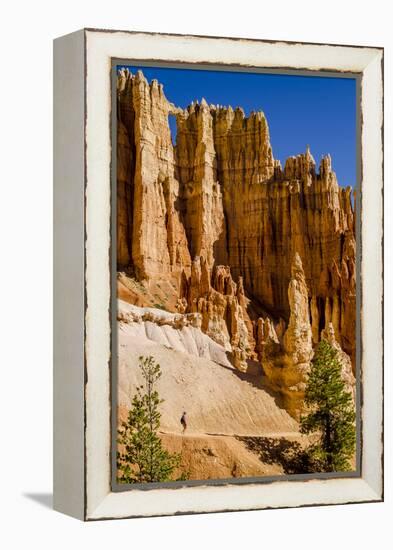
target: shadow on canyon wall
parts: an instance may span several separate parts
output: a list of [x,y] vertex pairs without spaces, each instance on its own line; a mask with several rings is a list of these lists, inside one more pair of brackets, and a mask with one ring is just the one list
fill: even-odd
[[[272,397],[273,397],[276,404],[280,409],[285,409],[284,401],[280,395],[269,387],[262,363],[248,359],[247,362],[248,367],[246,372],[239,371],[235,368],[231,369],[222,365],[222,367],[229,370],[238,378],[243,381],[247,382],[256,388],[264,391]],[[227,356],[230,362],[233,364],[232,352],[227,352]]]

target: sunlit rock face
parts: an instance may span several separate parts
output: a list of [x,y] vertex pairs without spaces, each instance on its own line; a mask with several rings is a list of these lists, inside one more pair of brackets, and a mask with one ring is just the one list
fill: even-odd
[[[202,331],[227,348],[236,367],[244,371],[258,363],[272,383],[291,402],[289,395],[297,395],[293,402],[301,402],[304,378],[312,353],[324,330],[333,327],[335,344],[350,357],[354,370],[355,348],[355,233],[351,189],[339,187],[329,156],[323,158],[318,169],[310,151],[287,159],[284,168],[273,157],[267,120],[261,111],[246,117],[242,109],[209,105],[203,100],[184,109],[178,108],[166,98],[162,85],[154,80],[149,84],[140,70],[135,76],[125,69],[118,76],[117,211],[118,269],[150,287],[165,281],[169,288],[160,298],[166,309],[183,313],[201,313]],[[172,141],[168,120],[169,115],[176,115],[177,129],[176,146]],[[284,366],[296,369],[292,372],[281,372]],[[145,305],[140,294],[137,305]]]

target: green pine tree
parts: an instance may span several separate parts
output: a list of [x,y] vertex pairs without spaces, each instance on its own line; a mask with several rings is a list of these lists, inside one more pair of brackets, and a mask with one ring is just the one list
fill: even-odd
[[351,469],[350,461],[355,450],[356,441],[354,404],[351,395],[345,388],[341,375],[342,368],[337,350],[326,340],[321,340],[316,349],[312,361],[311,368],[305,394],[305,403],[311,411],[301,419],[301,432],[309,434],[315,432],[319,435],[319,441],[310,447],[310,456],[315,466],[315,470],[328,472],[339,471],[347,471]]
[[174,471],[180,464],[180,455],[170,453],[162,448],[161,440],[157,434],[160,424],[160,417],[159,406],[163,401],[154,387],[161,376],[160,365],[156,363],[152,357],[139,357],[139,364],[145,384],[136,388],[137,392],[132,401],[132,406],[128,413],[127,421],[123,422],[118,432],[118,442],[124,450],[117,452],[118,483],[137,483],[169,481]]

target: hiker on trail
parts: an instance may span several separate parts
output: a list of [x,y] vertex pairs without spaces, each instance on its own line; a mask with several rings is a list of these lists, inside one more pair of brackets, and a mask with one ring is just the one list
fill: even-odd
[[187,427],[187,419],[186,412],[184,411],[181,417],[180,422],[183,428],[183,434],[186,431]]

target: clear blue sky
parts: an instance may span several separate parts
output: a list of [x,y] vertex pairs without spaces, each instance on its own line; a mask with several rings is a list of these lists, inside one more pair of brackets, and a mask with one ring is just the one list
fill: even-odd
[[[166,97],[177,106],[184,108],[197,99],[199,101],[204,97],[209,104],[241,106],[247,115],[252,111],[262,110],[265,114],[268,122],[274,158],[279,159],[284,166],[286,157],[304,152],[308,143],[318,166],[321,156],[330,153],[340,186],[356,185],[356,80],[352,78],[338,78],[314,76],[300,76],[187,69],[157,68],[138,66],[128,66],[133,74],[140,68],[149,82],[154,78],[163,84]],[[172,135],[175,136],[175,120],[170,120]]]

